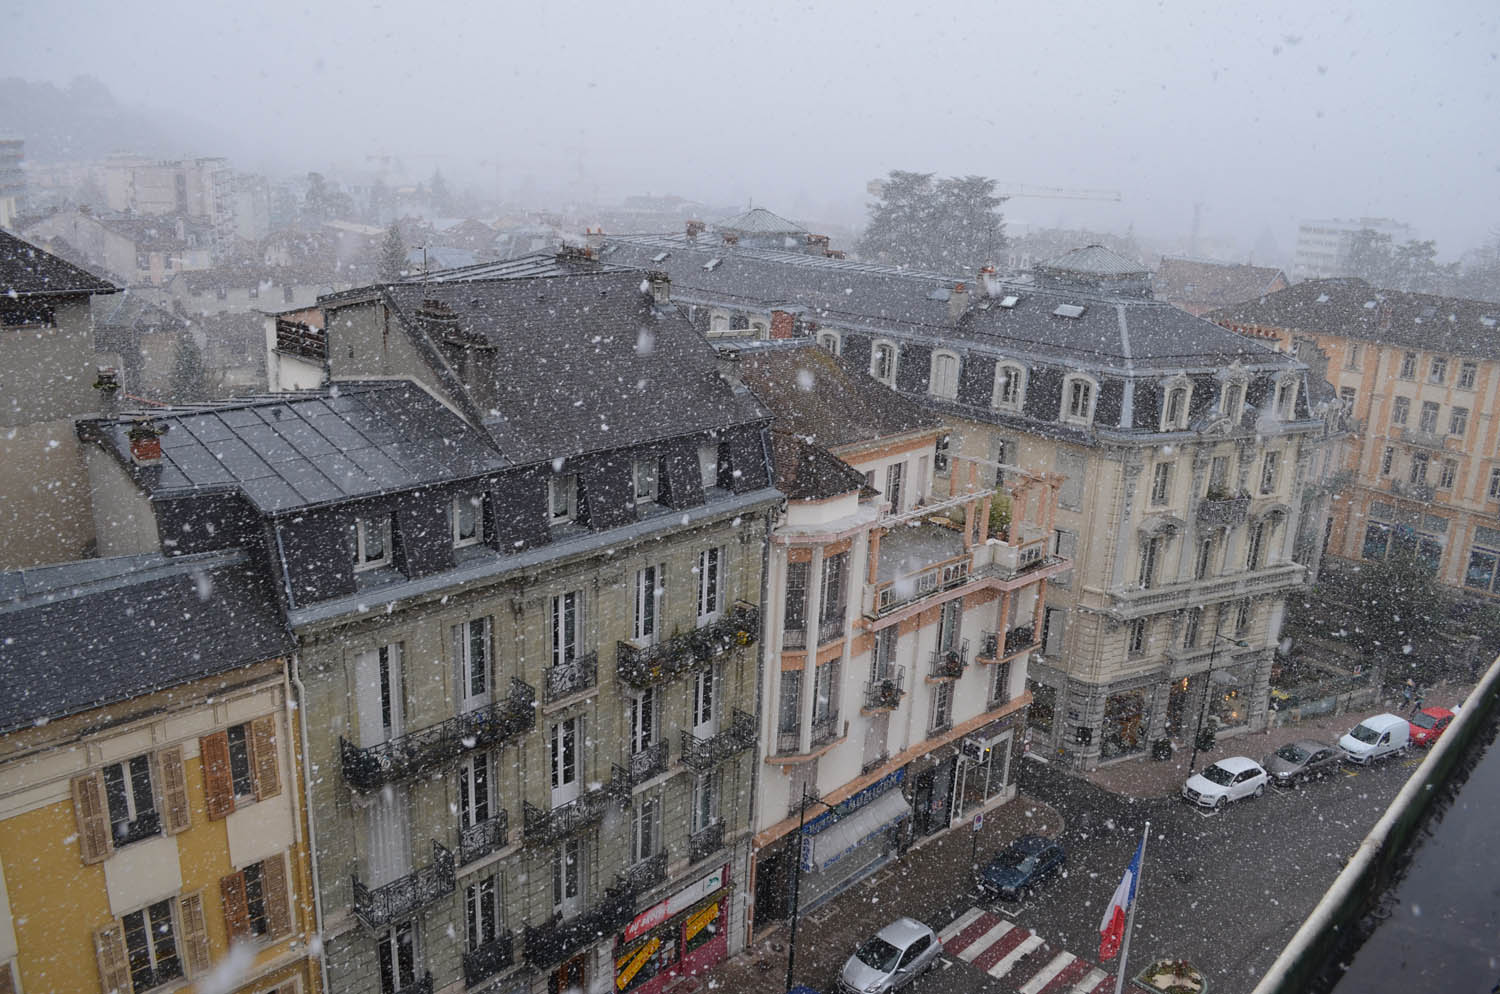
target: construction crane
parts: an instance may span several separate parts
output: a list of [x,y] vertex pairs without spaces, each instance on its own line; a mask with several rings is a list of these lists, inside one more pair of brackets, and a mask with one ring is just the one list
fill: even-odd
[[1122,201],[1121,193],[1115,190],[1088,188],[1071,188],[1053,187],[997,181],[995,191],[996,195],[1009,199],[1022,198],[1065,199],[1104,201],[1117,203]]

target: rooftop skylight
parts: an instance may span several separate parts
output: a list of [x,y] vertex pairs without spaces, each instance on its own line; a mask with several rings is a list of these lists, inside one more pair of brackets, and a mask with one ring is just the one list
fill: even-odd
[[712,271],[716,269],[721,265],[723,261],[721,257],[714,257],[704,264],[703,268],[708,271]]
[[654,263],[660,263],[664,261],[669,257],[670,253],[666,251],[662,251],[651,258]]
[[1053,315],[1073,319],[1080,318],[1084,313],[1086,309],[1085,305],[1069,304],[1061,304],[1053,311]]
[[1008,295],[1000,299],[999,306],[1003,308],[1014,308],[1017,304],[1019,300],[1019,297],[1015,295]]

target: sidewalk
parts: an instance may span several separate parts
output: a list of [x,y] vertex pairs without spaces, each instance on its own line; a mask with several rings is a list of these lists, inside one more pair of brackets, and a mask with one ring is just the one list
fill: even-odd
[[[1317,717],[1277,728],[1219,738],[1213,750],[1197,754],[1197,771],[1225,757],[1245,755],[1259,762],[1284,744],[1305,739],[1317,740],[1332,745],[1363,718],[1387,710],[1407,717],[1411,710],[1399,702],[1386,706],[1373,706],[1365,711]],[[1082,775],[1085,779],[1111,792],[1138,798],[1150,798],[1176,795],[1189,775],[1188,768],[1191,757],[1191,740],[1179,744],[1170,761],[1155,761],[1148,757],[1123,761]],[[1466,697],[1470,687],[1457,684],[1440,684],[1428,693],[1423,705],[1451,708]]]
[[[972,881],[971,862],[976,840],[967,823],[916,843],[907,854],[799,920],[796,965],[796,981],[824,991],[857,944],[897,917],[908,915],[939,929],[947,922],[935,920]],[[781,994],[785,989],[788,929],[782,924],[734,957],[693,978],[685,978],[670,990],[675,994],[709,990],[729,994]],[[1062,829],[1062,819],[1052,807],[1019,795],[1011,801],[986,812],[976,845],[981,860],[1022,834],[1057,835]]]

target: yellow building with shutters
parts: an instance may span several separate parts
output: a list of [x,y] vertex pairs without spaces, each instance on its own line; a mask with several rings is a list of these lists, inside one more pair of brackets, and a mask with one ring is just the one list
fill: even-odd
[[207,990],[248,994],[312,994],[320,990],[296,708],[285,661],[292,647],[272,595],[244,553],[232,552],[173,557],[138,556],[93,560],[0,575],[0,853],[0,993],[140,994]]

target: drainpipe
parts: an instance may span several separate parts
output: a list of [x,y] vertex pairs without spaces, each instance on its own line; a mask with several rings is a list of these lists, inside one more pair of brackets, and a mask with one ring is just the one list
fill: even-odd
[[308,726],[306,704],[306,693],[300,674],[300,653],[292,653],[291,680],[296,698],[303,754],[302,771],[308,830],[308,842],[312,876],[313,900],[318,947],[319,990],[328,994],[326,954],[326,944],[324,940],[324,918],[318,861],[318,847],[316,839],[316,822],[312,808],[312,785],[308,757]]

